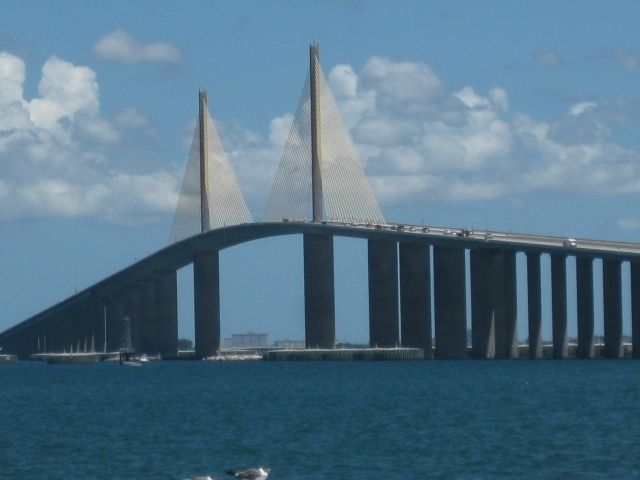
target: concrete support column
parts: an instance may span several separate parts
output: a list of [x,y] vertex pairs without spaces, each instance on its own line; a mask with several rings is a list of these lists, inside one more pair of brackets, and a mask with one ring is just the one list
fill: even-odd
[[398,284],[398,263],[397,244],[393,241],[386,241],[368,240],[368,274],[369,296],[369,316],[370,346],[375,347],[393,347],[399,344]]
[[604,317],[604,331],[605,337],[604,356],[608,358],[620,358],[623,356],[622,333],[622,306],[621,283],[621,262],[617,260],[603,259],[603,295]]
[[27,360],[31,354],[36,352],[35,341],[35,337],[33,329],[26,329],[19,333],[15,333],[7,339],[0,342],[0,346],[2,347],[2,354],[12,354],[17,356],[21,360]]
[[434,271],[434,299],[436,347],[434,355],[438,358],[463,358],[467,357],[466,346],[467,342],[466,311],[465,250],[461,248],[441,247],[434,247],[433,253]]
[[157,273],[155,280],[156,296],[156,308],[158,351],[163,357],[177,357],[178,328],[177,305],[177,279],[176,270],[161,272]]
[[411,347],[424,349],[426,357],[430,358],[432,354],[431,315],[430,272],[430,250],[428,245],[399,243],[400,285],[401,325],[401,343],[403,347]]
[[495,357],[495,309],[492,301],[491,286],[492,275],[494,274],[492,266],[494,252],[490,250],[471,250],[470,256],[471,296],[472,320],[472,351],[471,355],[475,358],[489,359]]
[[540,252],[527,252],[527,275],[528,297],[528,328],[529,358],[539,359],[543,356],[542,348],[541,327],[541,285],[540,256]]
[[517,285],[516,262],[516,251],[502,251],[500,254],[502,266],[502,295],[495,300],[496,305],[502,303],[501,315],[498,315],[496,321],[496,358],[518,358],[517,331]]
[[593,281],[593,258],[579,255],[576,259],[576,272],[577,306],[578,338],[578,345],[576,355],[580,358],[593,358],[595,353],[594,342],[594,304]]
[[640,263],[636,261],[632,261],[631,264],[631,305],[632,327],[632,354],[634,358],[640,358]]
[[128,325],[132,349],[140,353],[141,321],[141,293],[139,285],[135,285],[127,288],[125,295],[125,314],[129,321],[129,325]]
[[194,308],[195,330],[195,352],[196,358],[204,358],[215,355],[220,347],[220,300],[219,277],[219,251],[201,253],[195,257],[193,266],[194,276]]
[[50,316],[41,321],[42,327],[42,353],[49,353],[53,352],[54,343],[53,336],[53,327],[52,323],[54,317]]
[[73,324],[73,337],[72,342],[74,352],[81,352],[90,349],[92,324],[91,312],[90,308],[89,301],[84,301],[70,308],[70,314]]
[[307,348],[323,348],[330,349],[335,347],[335,314],[334,281],[333,237],[327,235],[303,234],[305,315],[305,343]]
[[122,292],[119,292],[112,295],[108,300],[106,308],[106,346],[107,352],[115,352],[123,347],[124,321],[125,314],[125,300]]
[[93,350],[98,352],[102,352],[104,348],[105,334],[105,310],[103,302],[96,296],[94,295],[86,301],[85,310],[87,315],[87,319],[89,323],[88,336],[88,350],[94,349]]
[[151,280],[145,280],[140,283],[141,320],[140,337],[140,351],[154,355],[160,351],[156,314],[156,290],[155,281]]
[[566,256],[563,254],[551,254],[552,306],[553,353],[553,358],[567,358],[568,354],[567,323],[567,301],[566,278]]
[[79,341],[83,334],[82,330],[83,324],[83,317],[81,307],[80,305],[76,305],[67,308],[65,312],[65,316],[71,324],[71,334],[69,344],[66,348],[69,351],[78,352]]
[[35,353],[35,335],[34,328],[29,328],[24,332],[16,339],[15,352],[19,359],[28,359],[32,353]]
[[514,251],[481,250],[471,252],[472,313],[472,334],[473,348],[472,355],[477,358],[517,358],[517,333],[516,329],[517,309],[516,264]]
[[57,345],[57,351],[62,352],[69,352],[74,348],[75,350],[73,324],[73,315],[70,309],[56,315],[55,327],[57,331],[56,339]]

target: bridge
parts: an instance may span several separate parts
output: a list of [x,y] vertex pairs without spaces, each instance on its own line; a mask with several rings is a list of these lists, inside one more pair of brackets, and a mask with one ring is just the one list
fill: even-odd
[[[304,257],[305,342],[308,348],[335,348],[335,321],[333,239],[338,236],[368,241],[369,344],[380,347],[404,346],[424,349],[426,358],[467,358],[467,274],[471,282],[472,358],[515,358],[518,354],[516,253],[526,254],[528,333],[528,357],[542,358],[542,301],[541,254],[551,256],[551,308],[554,358],[568,357],[567,258],[575,256],[578,342],[576,355],[581,358],[594,358],[594,260],[602,260],[604,327],[604,357],[623,357],[622,302],[622,264],[629,261],[633,357],[640,358],[640,244],[416,225],[402,225],[384,221],[322,72],[317,45],[311,45],[309,72],[262,221],[253,223],[208,109],[206,92],[200,91],[198,120],[168,246],[0,333],[2,351],[26,358],[35,353],[90,350],[116,351],[125,345],[139,351],[175,358],[178,338],[177,270],[192,263],[194,274],[195,349],[198,359],[214,355],[220,348],[220,301],[219,252],[223,249],[262,238],[285,235],[303,235]],[[468,273],[466,262],[467,251],[470,258]]]

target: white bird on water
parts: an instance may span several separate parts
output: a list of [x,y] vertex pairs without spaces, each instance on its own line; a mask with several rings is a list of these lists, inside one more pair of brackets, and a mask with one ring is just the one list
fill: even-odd
[[270,468],[259,467],[257,468],[252,468],[241,470],[228,470],[224,472],[239,479],[246,480],[266,480],[270,472]]

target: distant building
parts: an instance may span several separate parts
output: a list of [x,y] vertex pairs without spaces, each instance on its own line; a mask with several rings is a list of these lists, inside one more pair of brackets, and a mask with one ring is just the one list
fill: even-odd
[[224,339],[224,348],[252,348],[269,347],[268,334],[262,333],[247,332],[243,334],[232,334],[232,336]]
[[273,346],[279,348],[291,349],[294,348],[305,348],[306,345],[304,340],[295,340],[285,339],[283,340],[279,340],[275,341]]

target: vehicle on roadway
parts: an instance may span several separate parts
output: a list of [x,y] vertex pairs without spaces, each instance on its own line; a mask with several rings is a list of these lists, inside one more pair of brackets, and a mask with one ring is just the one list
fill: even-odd
[[576,248],[577,246],[577,242],[575,238],[568,238],[563,241],[563,246],[565,247]]

